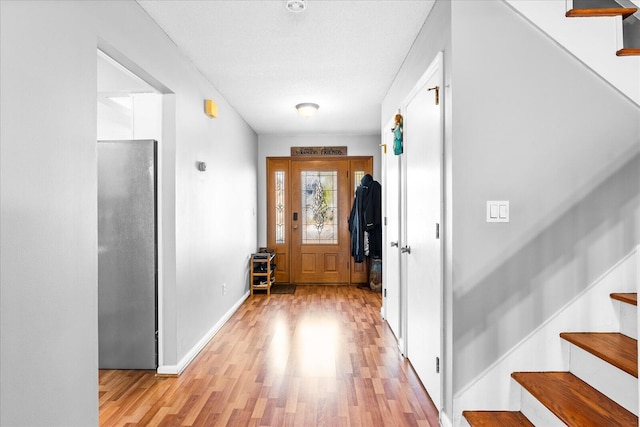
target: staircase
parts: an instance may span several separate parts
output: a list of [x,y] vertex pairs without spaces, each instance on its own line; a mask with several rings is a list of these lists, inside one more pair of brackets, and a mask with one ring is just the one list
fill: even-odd
[[622,19],[622,48],[616,51],[616,56],[627,56],[640,55],[640,14],[635,4],[628,0],[573,0],[573,7],[566,12],[566,17],[609,17],[620,16]]
[[520,390],[520,411],[464,411],[463,415],[470,427],[540,426],[544,427],[559,426],[601,427],[606,426],[638,426],[638,364],[637,293],[611,294],[612,302],[616,307],[620,322],[620,332],[602,333],[579,332],[561,333],[560,337],[569,348],[569,372],[514,372],[511,376]]

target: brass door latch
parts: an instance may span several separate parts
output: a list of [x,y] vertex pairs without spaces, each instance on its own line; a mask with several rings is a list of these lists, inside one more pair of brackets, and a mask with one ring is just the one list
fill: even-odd
[[439,105],[439,86],[436,86],[434,87],[426,89],[429,91],[435,90],[435,105]]

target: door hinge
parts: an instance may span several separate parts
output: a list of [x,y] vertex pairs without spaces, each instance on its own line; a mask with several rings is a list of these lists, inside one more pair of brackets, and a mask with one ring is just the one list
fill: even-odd
[[436,373],[439,373],[440,371],[440,362],[439,357],[436,357]]
[[439,239],[440,237],[440,224],[438,223],[436,223],[436,239]]
[[386,227],[387,223],[387,218],[385,215],[384,220],[384,224]]

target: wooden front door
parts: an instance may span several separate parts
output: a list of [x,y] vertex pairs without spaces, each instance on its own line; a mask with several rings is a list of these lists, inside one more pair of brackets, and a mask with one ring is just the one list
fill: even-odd
[[291,171],[292,226],[291,237],[291,280],[295,283],[349,283],[350,247],[350,234],[348,228],[348,220],[353,198],[349,190],[348,160],[328,161],[293,161]]
[[325,283],[329,284],[366,283],[367,271],[365,263],[355,264],[351,256],[350,234],[348,228],[348,220],[356,188],[364,174],[372,172],[372,157],[347,157],[326,159],[267,158],[267,247],[276,253],[276,283]]

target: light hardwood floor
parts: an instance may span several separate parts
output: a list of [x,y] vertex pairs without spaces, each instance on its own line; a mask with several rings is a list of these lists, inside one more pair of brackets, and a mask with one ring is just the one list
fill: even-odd
[[352,286],[330,286],[308,285],[298,287],[294,295],[252,295],[239,309],[184,372],[180,377],[157,377],[152,371],[123,371],[101,370],[99,375],[100,426],[153,425],[178,426],[438,426],[437,411],[409,364],[398,352],[395,338],[380,315],[381,299],[379,294]]

